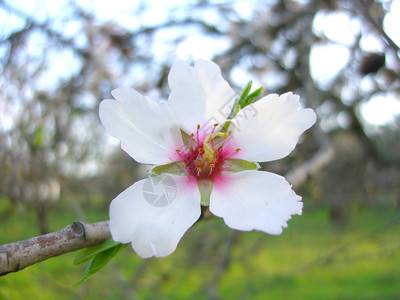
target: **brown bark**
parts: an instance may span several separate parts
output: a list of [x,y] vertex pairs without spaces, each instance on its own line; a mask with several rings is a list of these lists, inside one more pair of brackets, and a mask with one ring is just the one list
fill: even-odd
[[16,272],[41,261],[73,251],[100,244],[110,237],[108,221],[89,224],[79,222],[75,222],[59,231],[36,237],[0,246],[0,276],[7,274],[11,272]]

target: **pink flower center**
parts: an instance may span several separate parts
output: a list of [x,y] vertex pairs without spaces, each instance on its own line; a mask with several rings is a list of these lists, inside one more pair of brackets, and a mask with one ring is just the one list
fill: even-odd
[[193,176],[197,179],[211,179],[216,175],[220,174],[220,172],[229,169],[229,164],[223,164],[227,159],[232,157],[236,153],[240,151],[240,147],[233,151],[226,145],[226,141],[231,134],[231,130],[227,133],[223,132],[215,132],[215,128],[219,125],[214,123],[214,128],[210,134],[202,138],[199,134],[200,125],[198,125],[196,135],[192,133],[190,136],[190,147],[188,144],[185,150],[181,149],[176,149],[176,152],[182,162],[182,164],[189,174]]

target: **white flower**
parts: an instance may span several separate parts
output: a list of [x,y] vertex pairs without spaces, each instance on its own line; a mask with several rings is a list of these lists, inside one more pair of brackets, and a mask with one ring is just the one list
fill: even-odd
[[315,123],[316,117],[312,109],[300,109],[299,96],[288,93],[279,96],[275,94],[269,95],[240,110],[234,118],[227,123],[227,117],[235,104],[235,93],[222,77],[219,67],[212,62],[199,60],[192,67],[182,60],[173,65],[168,78],[171,93],[167,102],[154,101],[129,88],[119,88],[111,92],[116,100],[103,100],[100,105],[101,122],[110,134],[120,139],[122,148],[139,163],[159,165],[150,170],[154,177],[136,182],[113,200],[110,206],[110,230],[114,240],[123,243],[131,242],[134,250],[143,258],[154,256],[161,257],[172,253],[186,230],[194,224],[201,214],[201,205],[208,205],[213,214],[222,218],[229,227],[239,230],[259,230],[271,234],[280,234],[293,214],[301,214],[302,206],[301,197],[295,194],[286,180],[278,175],[258,170],[258,164],[252,162],[263,162],[280,159],[288,155],[295,147],[301,134]]

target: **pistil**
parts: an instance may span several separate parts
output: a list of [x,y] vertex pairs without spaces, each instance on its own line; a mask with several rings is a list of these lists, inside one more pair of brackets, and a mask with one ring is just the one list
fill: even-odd
[[[220,132],[214,132],[218,124],[214,124],[213,129],[209,135],[202,142],[199,133],[200,126],[197,126],[196,134],[190,134],[190,144],[186,151],[177,149],[176,152],[180,158],[183,166],[188,172],[197,178],[204,179],[211,177],[219,173],[220,169],[225,158],[223,153],[224,141],[229,137],[230,133]],[[222,138],[224,140],[215,140],[218,138]]]

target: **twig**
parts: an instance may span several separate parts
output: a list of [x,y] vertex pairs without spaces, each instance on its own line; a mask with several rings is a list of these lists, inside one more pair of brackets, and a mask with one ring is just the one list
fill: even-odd
[[[314,126],[313,130],[315,138],[320,144],[319,150],[315,153],[313,157],[295,169],[285,174],[285,177],[295,188],[299,186],[311,176],[318,172],[321,168],[331,161],[334,156],[334,149],[328,137],[324,133],[318,124]],[[300,68],[305,80],[305,88],[308,104],[311,107],[315,109],[318,107],[317,99],[319,99],[319,94],[314,84],[314,82],[310,72],[310,61],[311,45],[313,44],[314,38],[312,32],[312,23],[313,17],[302,18],[301,30],[306,33],[302,39],[302,43],[300,46]],[[316,6],[311,3],[307,12],[313,16],[317,13]]]
[[[382,24],[384,16],[381,16],[380,20],[376,20],[370,13],[369,10],[371,9],[370,5],[368,1],[359,0],[357,1],[353,1],[352,3],[355,9],[361,13],[361,14],[364,18],[372,27],[377,33],[381,35],[382,38],[397,54],[400,49],[398,45],[396,44],[392,38],[388,36],[388,35],[383,28],[383,24]],[[398,56],[396,55],[396,59],[399,60]],[[379,4],[374,4],[377,5],[381,5]]]
[[220,257],[218,262],[215,267],[209,286],[208,293],[209,299],[219,299],[220,297],[217,290],[217,287],[223,276],[225,271],[228,269],[232,260],[232,249],[237,243],[239,239],[240,231],[234,230],[228,239],[224,249],[223,249]]
[[0,277],[11,272],[16,272],[41,261],[73,251],[102,243],[110,236],[108,221],[89,224],[79,222],[75,222],[59,231],[36,237],[0,246]]
[[284,175],[289,183],[295,188],[299,186],[304,182],[312,175],[316,174],[321,168],[327,164],[333,159],[334,155],[334,149],[329,139],[325,135],[319,127],[315,127],[314,130],[316,138],[320,141],[320,148],[314,155],[311,159],[305,162],[291,171]]

